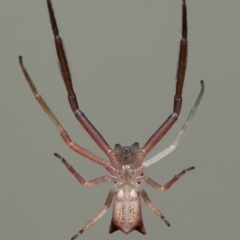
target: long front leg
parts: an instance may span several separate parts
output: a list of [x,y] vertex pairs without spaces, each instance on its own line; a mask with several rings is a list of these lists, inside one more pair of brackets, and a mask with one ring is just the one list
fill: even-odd
[[173,112],[168,118],[160,127],[150,138],[142,148],[140,151],[141,156],[142,160],[151,150],[163,137],[177,120],[181,110],[182,102],[182,92],[187,62],[187,50],[188,46],[187,33],[187,9],[185,0],[183,0],[182,7],[182,37],[180,43],[180,47],[178,63],[177,74],[176,79],[177,77],[176,86],[176,91],[174,99],[174,105]]
[[72,110],[75,115],[75,116],[92,138],[103,151],[110,159],[112,161],[114,161],[114,153],[113,151],[105,140],[102,136],[92,124],[85,115],[79,108],[75,92],[74,93],[72,82],[71,75],[65,51],[62,40],[59,34],[59,32],[52,5],[51,0],[47,0],[47,4],[51,23],[51,25],[54,36],[55,45],[59,63],[59,67],[68,93],[68,99]]
[[96,163],[101,165],[106,168],[107,171],[113,174],[115,174],[116,171],[114,167],[112,167],[110,163],[104,160],[73,142],[68,134],[51,110],[46,103],[42,98],[37,91],[37,90],[25,67],[24,66],[23,61],[21,56],[19,56],[19,62],[24,75],[36,99],[42,108],[46,113],[52,121],[59,131],[61,136],[67,145],[72,149],[83,156]]
[[76,178],[83,186],[88,187],[92,187],[98,185],[107,181],[117,182],[117,177],[110,175],[103,176],[93,180],[87,181],[77,173],[75,169],[62,157],[59,154],[55,153],[54,152],[54,156],[55,156],[60,159],[65,166]]
[[71,238],[71,240],[74,240],[76,238],[85,231],[89,228],[98,220],[106,213],[110,206],[113,198],[115,194],[115,191],[114,190],[110,190],[110,191],[107,198],[104,206],[99,213],[84,226],[80,231]]

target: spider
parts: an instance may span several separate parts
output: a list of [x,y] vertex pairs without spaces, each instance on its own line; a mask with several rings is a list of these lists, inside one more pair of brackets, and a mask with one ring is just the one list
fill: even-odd
[[22,57],[19,55],[19,62],[24,75],[37,101],[53,122],[57,128],[66,144],[74,151],[88,159],[104,167],[109,173],[109,174],[90,181],[84,180],[66,160],[58,154],[54,153],[55,156],[60,159],[65,166],[84,187],[92,187],[107,181],[113,182],[114,184],[108,195],[104,206],[97,215],[93,218],[76,234],[71,239],[73,240],[89,228],[106,213],[114,198],[114,202],[112,219],[109,230],[109,234],[119,230],[127,234],[134,230],[136,230],[143,234],[147,233],[142,219],[140,201],[140,195],[149,208],[164,221],[167,226],[171,226],[160,210],[153,205],[144,189],[141,187],[140,183],[145,182],[158,191],[162,192],[168,189],[181,177],[187,172],[193,170],[194,167],[187,168],[175,176],[163,186],[143,174],[151,164],[155,163],[173,151],[174,151],[178,144],[181,136],[192,119],[201,100],[204,90],[204,83],[201,79],[201,89],[197,99],[184,124],[171,145],[150,159],[144,160],[146,156],[153,148],[165,135],[177,120],[181,110],[182,102],[182,93],[187,61],[187,49],[188,45],[187,34],[187,12],[186,1],[182,0],[182,37],[180,41],[180,46],[176,80],[176,90],[173,111],[166,120],[149,139],[141,149],[136,141],[130,146],[123,146],[116,144],[113,150],[85,115],[79,108],[76,96],[73,89],[71,76],[66,55],[61,37],[60,36],[51,0],[47,0],[47,4],[53,33],[60,71],[68,93],[68,99],[72,110],[75,116],[91,137],[106,155],[109,161],[107,161],[99,157],[72,141],[70,137],[66,131],[39,94],[23,63]]

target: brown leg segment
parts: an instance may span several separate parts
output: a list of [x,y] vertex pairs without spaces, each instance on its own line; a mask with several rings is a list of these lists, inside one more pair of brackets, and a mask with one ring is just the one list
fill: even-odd
[[183,171],[176,175],[168,182],[163,186],[159,184],[147,176],[140,176],[135,180],[141,182],[145,182],[155,189],[161,192],[168,190],[176,181],[184,175],[186,174],[186,172],[190,171],[195,169],[195,167],[191,167],[187,169],[184,169]]
[[142,148],[140,151],[143,159],[151,150],[163,137],[169,130],[177,120],[181,110],[182,102],[182,92],[186,69],[187,61],[187,50],[188,46],[187,35],[187,9],[186,5],[185,0],[183,0],[182,7],[182,38],[180,42],[180,47],[178,63],[177,74],[176,79],[177,77],[176,86],[176,91],[174,99],[174,105],[173,112],[168,118],[160,127],[150,138]]
[[170,224],[166,219],[160,210],[155,207],[150,200],[147,194],[144,189],[141,188],[139,191],[139,195],[140,194],[147,205],[157,216],[161,217],[161,218],[165,223],[166,225],[170,227]]
[[35,86],[26,69],[23,64],[22,58],[23,57],[19,56],[19,62],[24,75],[36,99],[40,105],[58,129],[61,135],[61,136],[67,145],[72,149],[83,156],[96,163],[101,165],[106,168],[106,170],[110,172],[111,173],[115,173],[116,169],[112,167],[110,163],[104,160],[73,142],[68,134],[62,126],[51,110],[46,103],[39,94]]
[[67,59],[62,40],[59,34],[57,23],[55,18],[54,11],[52,5],[51,0],[47,0],[47,4],[51,23],[51,25],[54,36],[55,45],[59,63],[59,67],[68,93],[68,99],[72,110],[78,120],[92,138],[103,151],[110,159],[113,159],[113,151],[105,140],[84,114],[79,108],[76,96],[73,89],[71,75]]
[[115,194],[115,191],[110,190],[110,191],[107,198],[104,206],[97,215],[86,224],[78,233],[74,235],[71,239],[72,240],[76,239],[76,238],[89,228],[98,220],[106,213],[110,206],[113,198]]
[[79,182],[81,184],[86,187],[92,187],[98,185],[107,181],[117,182],[117,177],[110,175],[103,176],[93,180],[87,181],[77,173],[75,169],[62,157],[59,154],[55,153],[54,152],[54,156],[55,156],[60,159],[65,166],[76,178]]

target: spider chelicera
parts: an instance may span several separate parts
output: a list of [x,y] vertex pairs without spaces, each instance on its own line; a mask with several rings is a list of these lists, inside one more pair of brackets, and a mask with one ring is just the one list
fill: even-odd
[[112,219],[109,233],[119,230],[127,234],[134,230],[136,230],[144,234],[146,233],[141,214],[140,195],[148,206],[169,226],[171,225],[166,219],[160,210],[153,205],[144,189],[140,185],[141,182],[145,182],[155,189],[162,192],[168,189],[182,176],[187,172],[194,169],[194,167],[187,168],[175,176],[167,183],[163,186],[148,177],[143,175],[149,165],[155,163],[176,149],[179,142],[180,137],[192,119],[201,100],[204,90],[204,83],[201,79],[201,89],[194,106],[190,112],[187,119],[171,145],[150,159],[144,160],[146,156],[163,137],[169,130],[177,120],[181,110],[182,102],[182,92],[187,62],[187,50],[188,46],[187,33],[187,9],[185,0],[182,0],[182,37],[180,43],[180,47],[177,71],[176,80],[176,92],[174,98],[174,104],[173,111],[167,119],[148,140],[141,149],[136,141],[132,146],[123,147],[119,144],[115,145],[114,149],[111,148],[102,136],[79,108],[76,96],[73,89],[71,76],[66,55],[61,37],[60,36],[52,5],[51,0],[47,0],[47,4],[53,33],[60,71],[68,93],[68,99],[72,110],[76,118],[106,155],[109,161],[104,160],[72,141],[69,135],[52,112],[46,103],[39,94],[23,63],[21,55],[19,58],[19,62],[24,75],[36,99],[58,129],[63,139],[68,146],[79,154],[96,163],[104,167],[110,174],[90,181],[85,181],[63,157],[56,153],[54,154],[76,178],[81,184],[87,187],[91,187],[107,181],[113,182],[114,184],[109,193],[104,206],[98,214],[93,218],[76,234],[72,238],[72,240],[89,228],[100,218],[104,215],[110,206],[113,199],[115,196]]

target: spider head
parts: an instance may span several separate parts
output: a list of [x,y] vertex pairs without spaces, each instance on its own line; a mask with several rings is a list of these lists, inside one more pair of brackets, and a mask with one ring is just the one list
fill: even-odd
[[122,147],[120,144],[116,144],[114,148],[114,151],[117,159],[120,163],[124,164],[128,164],[132,163],[134,159],[136,154],[138,153],[140,148],[139,147],[139,143],[136,142],[130,146],[126,146]]

